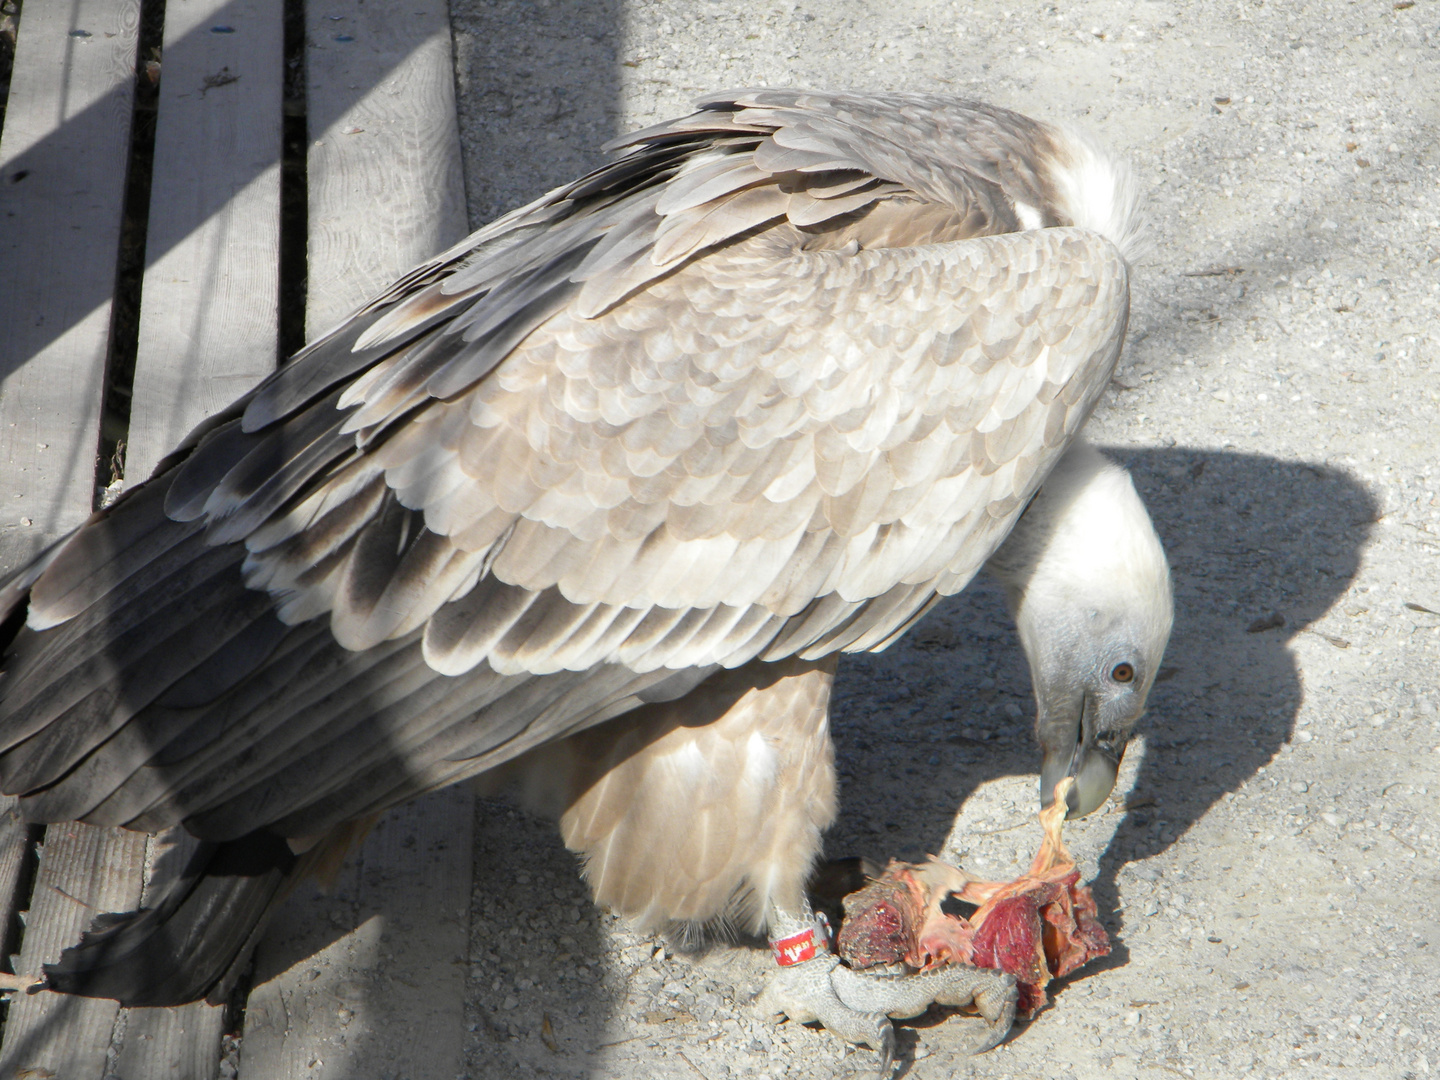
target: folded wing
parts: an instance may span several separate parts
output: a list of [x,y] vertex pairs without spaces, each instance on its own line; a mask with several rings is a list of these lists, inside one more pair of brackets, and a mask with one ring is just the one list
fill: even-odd
[[[998,544],[1093,405],[1117,359],[1129,303],[1125,262],[1110,240],[1072,224],[1055,175],[1066,149],[1057,134],[1015,115],[962,102],[763,91],[706,102],[695,116],[633,137],[617,162],[502,219],[397,283],[188,440],[146,483],[80,530],[34,582],[0,690],[0,780],[31,817],[155,828],[181,822],[203,838],[228,839],[261,828],[304,837],[490,767],[647,702],[685,695],[720,667],[884,646],[940,595],[959,590]],[[21,606],[28,577],[5,594]]]

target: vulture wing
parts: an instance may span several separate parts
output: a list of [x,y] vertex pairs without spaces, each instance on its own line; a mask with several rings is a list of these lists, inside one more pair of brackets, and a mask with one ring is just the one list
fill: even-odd
[[1123,255],[1066,191],[1087,149],[1018,115],[949,99],[756,92],[706,100],[694,116],[632,136],[618,160],[490,225],[394,285],[193,436],[151,478],[74,534],[39,573],[16,579],[0,599],[28,612],[0,682],[0,783],[35,821],[78,820],[153,829],[181,823],[204,839],[227,840],[261,829],[300,839],[490,768],[647,702],[679,698],[721,667],[885,646],[940,596],[960,589],[999,543],[1106,385],[1123,337],[1129,292]]

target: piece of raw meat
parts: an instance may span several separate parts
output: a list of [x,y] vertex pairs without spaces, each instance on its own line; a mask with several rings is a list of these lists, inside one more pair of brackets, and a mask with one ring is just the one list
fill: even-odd
[[939,908],[946,898],[972,884],[983,884],[964,871],[948,863],[932,859],[920,865],[891,860],[884,873],[844,899],[844,916],[837,940],[838,952],[855,969],[903,962],[915,969],[926,969],[948,962],[967,962],[970,954],[970,926],[947,916]]
[[[1054,803],[1039,815],[1044,838],[1028,872],[1011,882],[985,882],[936,859],[917,865],[893,860],[880,877],[845,899],[846,917],[836,942],[842,958],[855,969],[900,962],[920,972],[945,964],[968,964],[1013,973],[1019,989],[1018,1015],[1030,1017],[1047,1003],[1046,984],[1109,952],[1109,943],[1089,888],[1079,884],[1079,871],[1060,834],[1066,811],[1066,793],[1074,780],[1067,778],[1057,785]],[[950,896],[978,906],[967,918],[941,910]]]

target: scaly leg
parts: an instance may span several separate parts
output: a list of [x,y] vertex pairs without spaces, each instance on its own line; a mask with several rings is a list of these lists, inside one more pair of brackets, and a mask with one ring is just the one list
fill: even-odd
[[957,965],[908,976],[871,975],[853,971],[828,950],[807,904],[801,912],[785,912],[771,906],[769,921],[772,943],[782,969],[771,977],[756,1004],[769,1015],[784,1015],[799,1023],[817,1021],[851,1043],[867,1045],[881,1054],[881,1076],[887,1075],[893,1062],[896,1035],[888,1019],[919,1016],[933,1004],[956,1006],[975,1004],[987,1026],[971,1050],[976,1054],[996,1046],[1009,1031],[1015,1015],[1017,992],[1013,976],[993,971]]
[[[841,997],[832,977],[841,967],[838,957],[829,951],[828,945],[807,902],[800,912],[784,912],[771,905],[767,922],[780,969],[772,975],[757,1000],[757,1007],[770,1016],[786,1016],[798,1023],[817,1021],[848,1042],[868,1046],[881,1055],[881,1076],[888,1076],[895,1054],[895,1033],[884,1008],[852,1006]],[[805,934],[814,934],[807,945]]]

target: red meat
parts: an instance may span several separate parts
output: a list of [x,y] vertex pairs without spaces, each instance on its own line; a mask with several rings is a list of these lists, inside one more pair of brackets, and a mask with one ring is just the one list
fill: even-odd
[[966,962],[970,953],[970,929],[967,923],[945,916],[939,906],[949,896],[978,881],[955,866],[933,859],[921,865],[892,860],[882,875],[844,899],[845,916],[836,942],[840,955],[855,969],[901,961],[918,970],[949,962]]
[[[845,900],[846,919],[837,942],[841,956],[854,967],[901,961],[920,971],[948,963],[966,963],[1014,974],[1020,993],[1017,1014],[1031,1017],[1048,1002],[1045,988],[1050,979],[1067,975],[1090,960],[1109,954],[1109,943],[1089,888],[1079,884],[1079,871],[1060,834],[1066,811],[1065,795],[1073,779],[1058,784],[1053,805],[1039,814],[1044,838],[1028,872],[1011,882],[982,882],[937,859],[918,865],[892,861],[880,878]],[[944,913],[940,905],[950,895],[980,906],[967,918]]]

